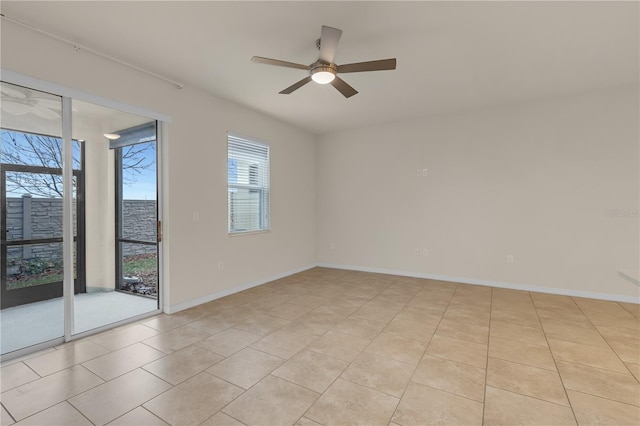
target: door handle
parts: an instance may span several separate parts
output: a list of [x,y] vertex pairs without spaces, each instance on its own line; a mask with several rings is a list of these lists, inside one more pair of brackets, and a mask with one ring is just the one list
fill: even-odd
[[162,242],[162,223],[159,219],[157,222],[157,242],[160,243]]

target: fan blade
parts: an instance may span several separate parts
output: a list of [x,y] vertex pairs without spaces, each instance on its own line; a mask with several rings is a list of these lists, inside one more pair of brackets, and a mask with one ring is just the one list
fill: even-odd
[[348,98],[358,93],[357,91],[343,80],[340,78],[336,76],[332,82],[330,83],[347,98]]
[[310,76],[308,76],[303,79],[299,81],[285,89],[279,92],[279,94],[289,94],[303,86],[308,83],[312,80]]
[[337,46],[342,34],[342,30],[326,26],[322,26],[320,42],[320,60],[328,64],[333,63],[334,58]]
[[396,58],[391,58],[393,59],[388,59],[362,62],[340,65],[336,68],[338,73],[343,73],[360,72],[371,71],[394,70],[396,69]]
[[307,70],[309,70],[312,68],[309,66],[295,63],[262,57],[254,56],[251,60],[252,62],[265,64],[278,66],[292,68]]

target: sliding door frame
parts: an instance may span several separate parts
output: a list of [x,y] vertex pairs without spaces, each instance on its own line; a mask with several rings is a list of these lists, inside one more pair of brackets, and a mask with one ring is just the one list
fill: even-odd
[[82,101],[150,118],[157,121],[156,134],[157,215],[159,223],[163,222],[165,204],[163,194],[167,189],[163,180],[164,174],[164,139],[167,125],[172,121],[170,116],[84,92],[80,90],[24,75],[10,70],[0,69],[0,73],[4,82],[54,94],[62,97],[63,183],[63,252],[64,271],[63,280],[64,315],[64,337],[58,338],[14,351],[0,356],[1,360],[11,359],[66,342],[78,339],[161,313],[164,305],[165,281],[165,264],[167,260],[164,256],[163,239],[159,229],[157,248],[158,264],[158,306],[156,310],[87,331],[74,334],[74,286],[73,267],[66,267],[73,264],[73,196],[65,196],[72,193],[73,166],[72,159],[72,100]]

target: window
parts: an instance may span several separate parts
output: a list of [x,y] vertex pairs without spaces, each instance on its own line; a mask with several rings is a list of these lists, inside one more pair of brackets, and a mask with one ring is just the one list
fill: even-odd
[[231,234],[269,230],[269,146],[234,136],[228,134],[228,229]]

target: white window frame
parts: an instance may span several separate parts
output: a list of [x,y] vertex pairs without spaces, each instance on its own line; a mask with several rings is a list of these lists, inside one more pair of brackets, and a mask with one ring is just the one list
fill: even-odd
[[[228,236],[270,232],[270,146],[265,143],[231,133],[227,134],[227,188]],[[258,194],[257,201],[257,212],[249,211],[253,206],[246,205],[242,207],[241,202],[234,203],[232,199],[234,193],[247,190]],[[244,224],[257,220],[256,226],[241,226],[237,224],[243,219],[238,219],[239,213],[234,213],[234,208],[239,206],[236,210],[244,209],[247,214],[244,220]],[[235,167],[232,172],[230,165],[232,160],[236,160]],[[244,163],[245,171],[238,171],[244,167],[239,163]],[[257,167],[259,171],[255,173]]]

